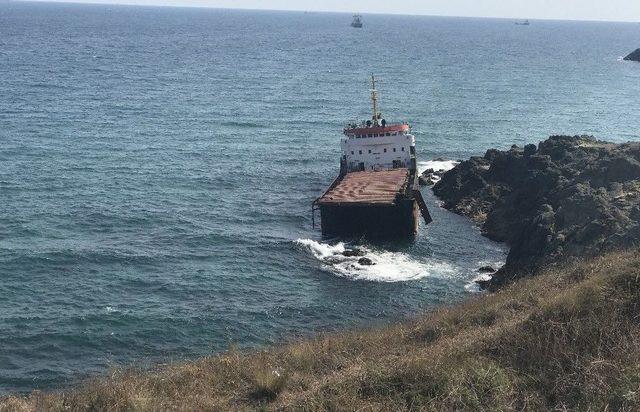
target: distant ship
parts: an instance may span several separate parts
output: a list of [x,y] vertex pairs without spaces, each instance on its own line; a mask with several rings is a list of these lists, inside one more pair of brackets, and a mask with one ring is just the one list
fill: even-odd
[[528,26],[530,25],[530,21],[528,20],[526,20],[522,22],[517,22],[514,24],[519,25]]
[[353,17],[353,22],[352,20],[351,26],[355,28],[362,28],[363,26],[362,20],[361,19],[361,15],[357,14],[356,13]]
[[313,210],[320,209],[322,234],[326,236],[381,238],[412,238],[417,234],[420,212],[426,224],[431,223],[431,217],[418,186],[417,176],[415,139],[407,123],[388,123],[378,111],[375,79],[372,75],[372,117],[361,123],[351,122],[344,128],[341,143],[340,173],[324,194],[313,202]]

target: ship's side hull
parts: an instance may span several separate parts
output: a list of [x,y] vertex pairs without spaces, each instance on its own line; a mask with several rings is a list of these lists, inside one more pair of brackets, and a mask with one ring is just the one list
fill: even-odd
[[372,239],[404,239],[414,237],[418,229],[418,218],[419,210],[416,200],[412,197],[397,200],[395,205],[377,205],[373,204],[363,205],[320,204],[320,210],[323,235],[328,236],[353,237],[366,237]]

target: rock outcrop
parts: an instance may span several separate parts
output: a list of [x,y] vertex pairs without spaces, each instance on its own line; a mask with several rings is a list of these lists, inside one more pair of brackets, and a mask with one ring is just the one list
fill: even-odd
[[419,180],[419,184],[422,186],[432,186],[440,180],[442,175],[446,172],[443,170],[435,170],[431,168],[426,170],[420,175]]
[[481,224],[483,234],[492,239],[505,242],[511,247],[506,263],[484,287],[495,289],[516,278],[535,273],[541,266],[569,258],[597,255],[607,251],[640,245],[640,143],[613,144],[585,136],[553,136],[537,145],[528,145],[523,148],[515,146],[506,151],[491,149],[482,157],[473,157],[444,174],[433,190],[444,202],[444,207],[457,213],[471,217]]
[[376,264],[371,260],[372,259],[365,257],[363,257],[358,260],[358,263],[363,266],[372,266]]
[[638,49],[637,49],[625,57],[623,60],[640,62],[640,48]]

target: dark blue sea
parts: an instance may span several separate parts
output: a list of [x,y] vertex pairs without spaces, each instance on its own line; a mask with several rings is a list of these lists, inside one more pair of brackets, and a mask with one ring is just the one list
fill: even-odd
[[0,4],[0,393],[60,388],[118,365],[144,366],[188,359],[237,347],[258,347],[316,333],[388,323],[474,296],[479,266],[503,262],[507,248],[483,238],[472,222],[443,210],[428,188],[423,190],[435,221],[412,243],[362,244],[376,265],[367,268],[339,255],[345,244],[323,237],[312,226],[311,203],[331,182],[339,170],[339,140],[344,122],[369,116],[369,74],[380,77],[381,109],[387,119],[412,123],[422,169],[434,158],[454,160],[484,153],[487,148],[537,142],[552,134],[592,134],[611,141],[640,140],[640,64],[622,61],[620,57],[640,46],[640,24],[535,21],[529,26],[516,26],[512,20],[365,15],[363,30],[349,28],[351,15],[310,13],[5,2]]

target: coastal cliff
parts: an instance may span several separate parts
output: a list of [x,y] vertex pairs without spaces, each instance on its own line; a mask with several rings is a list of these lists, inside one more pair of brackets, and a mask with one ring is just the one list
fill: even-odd
[[609,251],[634,247],[640,243],[640,143],[615,144],[597,140],[588,136],[553,136],[536,146],[531,144],[521,148],[515,146],[505,151],[490,149],[481,157],[473,157],[444,174],[433,190],[436,195],[444,201],[444,207],[456,213],[470,217],[480,223],[484,235],[498,241],[506,242],[511,248],[505,265],[484,286],[493,290],[517,278],[535,273],[545,266],[568,259],[595,256]]

